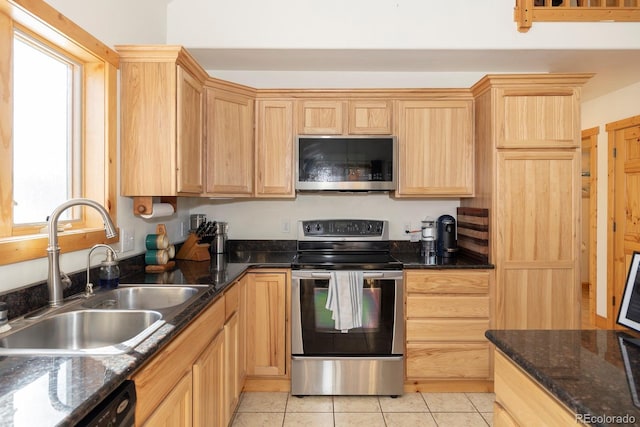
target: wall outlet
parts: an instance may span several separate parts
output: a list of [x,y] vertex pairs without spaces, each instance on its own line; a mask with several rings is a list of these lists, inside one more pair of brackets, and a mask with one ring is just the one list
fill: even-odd
[[181,237],[187,237],[190,231],[190,221],[187,219],[183,219],[180,224],[180,233]]
[[134,228],[124,227],[120,229],[120,253],[128,252],[129,251],[133,251],[135,247],[135,232]]
[[287,218],[281,220],[281,232],[284,233],[290,233],[290,220]]

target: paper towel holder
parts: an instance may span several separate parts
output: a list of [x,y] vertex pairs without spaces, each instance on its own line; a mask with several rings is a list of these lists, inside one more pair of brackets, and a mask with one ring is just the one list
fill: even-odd
[[[153,213],[153,197],[149,196],[134,196],[133,199],[133,205],[134,215],[149,215]],[[167,203],[171,204],[175,213],[177,210],[177,196],[163,196],[159,198],[161,203]]]

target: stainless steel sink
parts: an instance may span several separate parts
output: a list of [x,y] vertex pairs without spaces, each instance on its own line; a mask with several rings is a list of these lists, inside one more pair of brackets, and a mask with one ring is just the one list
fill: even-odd
[[130,287],[123,287],[100,293],[83,304],[83,306],[95,309],[144,310],[160,310],[176,306],[185,303],[200,292],[205,290],[206,287],[199,288],[192,286],[132,286]]
[[12,332],[0,335],[0,355],[53,354],[102,355],[122,354],[129,351],[145,339],[165,323],[160,312],[149,310],[77,310],[51,315]]

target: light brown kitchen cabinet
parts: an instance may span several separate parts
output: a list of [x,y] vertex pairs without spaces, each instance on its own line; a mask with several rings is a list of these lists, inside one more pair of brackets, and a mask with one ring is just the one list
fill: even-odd
[[442,270],[418,271],[406,270],[405,275],[406,299],[406,382],[410,383],[417,391],[426,391],[439,381],[447,381],[447,387],[451,390],[469,390],[485,391],[490,390],[492,377],[490,357],[490,346],[484,335],[484,331],[491,328],[491,276],[488,270]]
[[290,286],[290,273],[286,271],[274,272],[247,273],[247,311],[253,314],[247,317],[247,376],[285,377],[288,373],[287,368],[290,355],[287,344],[287,336],[288,290]]
[[427,196],[450,197],[468,197],[474,194],[473,100],[469,99],[399,100],[394,103],[394,127],[398,140],[398,184],[395,197],[418,197]]
[[298,134],[337,135],[345,134],[346,128],[345,124],[347,120],[345,101],[341,100],[324,99],[322,100],[301,100],[297,102],[297,107],[298,125],[297,130]]
[[202,136],[203,84],[208,76],[184,48],[177,46],[137,46],[124,45],[116,47],[120,57],[121,163],[121,194],[125,196],[154,196],[199,195],[203,190],[203,140]]
[[[180,385],[184,378],[188,378],[188,387],[192,392],[191,409],[195,407],[198,412],[194,419],[201,420],[206,414],[202,402],[219,390],[219,383],[203,375],[214,370],[213,366],[215,362],[208,356],[201,355],[220,353],[213,350],[207,353],[207,348],[216,343],[211,344],[216,336],[221,335],[225,317],[225,302],[223,296],[218,299],[200,315],[180,334],[132,376],[136,386],[137,400],[135,417],[137,425],[144,425],[149,417],[161,407],[162,412],[170,415],[172,411],[168,408],[174,406],[176,411],[184,411],[184,399],[173,395],[173,390]],[[156,422],[160,420],[159,415],[153,417]],[[191,412],[188,420],[193,420]],[[208,420],[203,420],[206,426]],[[199,386],[193,388],[194,383]],[[195,363],[196,369],[192,369]]]
[[193,423],[194,427],[222,426],[227,425],[226,418],[225,390],[225,350],[226,338],[223,330],[219,332],[203,352],[193,365]]
[[192,418],[192,375],[189,371],[173,388],[160,404],[144,423],[143,426],[189,427],[193,425]]
[[349,100],[348,105],[348,133],[365,135],[369,134],[380,135],[391,134],[392,130],[391,124],[392,122],[392,100],[358,100]]
[[244,282],[237,282],[225,295],[225,306],[226,318],[224,328],[224,364],[225,368],[224,387],[224,426],[229,424],[239,400],[244,379],[242,371],[241,349],[244,345],[244,334],[240,333],[241,318],[240,303],[244,286]]
[[574,426],[584,426],[585,424],[578,421],[575,413],[546,390],[533,378],[514,363],[500,351],[495,351],[495,386],[496,400],[494,406],[494,426],[498,427],[519,426],[551,426],[555,427]]
[[256,105],[256,186],[255,197],[267,197],[290,198],[295,197],[294,180],[294,122],[293,109],[294,101],[288,100],[257,100]]
[[234,86],[221,83],[214,84],[213,80],[208,80],[205,87],[205,119],[206,131],[205,135],[206,167],[205,192],[207,196],[222,196],[249,197],[253,195],[254,168],[254,103],[253,96],[246,90],[238,89]]
[[581,205],[580,147],[581,139],[579,112],[581,87],[591,76],[586,74],[560,74],[526,75],[488,75],[471,88],[475,98],[476,157],[476,192],[480,197],[461,200],[461,207],[484,208],[489,210],[490,261],[495,267],[496,308],[496,327],[502,329],[580,329],[580,227]]

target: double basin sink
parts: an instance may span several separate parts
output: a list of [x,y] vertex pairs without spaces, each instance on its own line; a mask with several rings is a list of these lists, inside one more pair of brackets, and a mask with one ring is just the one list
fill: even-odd
[[68,303],[64,306],[36,319],[21,319],[12,323],[12,331],[0,334],[0,356],[14,355],[110,355],[126,353],[130,351],[163,325],[168,317],[176,314],[205,292],[208,286],[204,285],[174,286],[170,285],[124,285],[119,288],[100,292],[86,298]]

